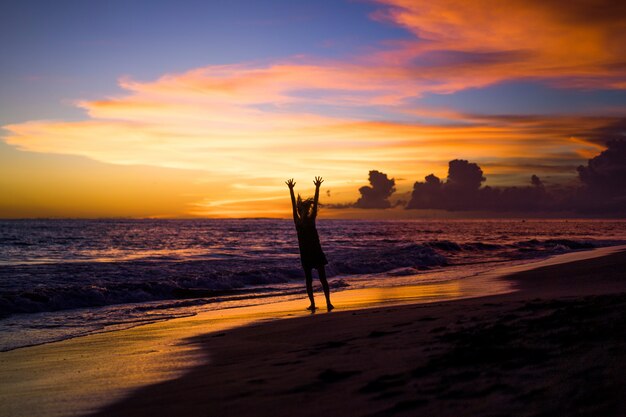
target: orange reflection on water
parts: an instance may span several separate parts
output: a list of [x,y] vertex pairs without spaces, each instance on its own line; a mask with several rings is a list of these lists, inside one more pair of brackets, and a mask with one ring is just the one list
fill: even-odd
[[334,306],[342,308],[355,308],[385,304],[394,304],[410,302],[428,302],[441,301],[453,298],[459,298],[463,296],[462,285],[457,281],[451,281],[442,283],[407,286],[385,287],[353,290],[336,293],[332,295]]
[[[192,337],[271,320],[308,316],[306,309],[308,302],[304,293],[301,298],[286,297],[280,301],[257,305],[247,305],[204,312],[195,316],[154,323],[114,332],[103,333],[0,353],[0,414],[21,417],[41,415],[85,414],[121,398],[133,389],[178,377],[192,367],[209,359]],[[435,302],[510,291],[511,287],[506,281],[495,279],[493,274],[445,282],[419,285],[355,289],[330,293],[337,312],[386,305]],[[322,293],[316,292],[316,300],[320,308],[317,314],[326,314]]]

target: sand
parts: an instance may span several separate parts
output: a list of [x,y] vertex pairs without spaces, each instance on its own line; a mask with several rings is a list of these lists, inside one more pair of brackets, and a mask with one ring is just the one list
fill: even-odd
[[[79,338],[0,354],[0,415],[78,415],[90,412],[101,416],[245,415],[430,415],[437,416],[480,415],[624,415],[623,399],[626,392],[626,253],[607,254],[607,250],[567,255],[535,266],[532,270],[501,277],[502,271],[486,276],[432,286],[416,286],[411,289],[375,289],[337,293],[334,300],[339,309],[329,314],[304,315],[301,301],[274,304],[271,308],[252,307],[153,324],[133,329]],[[467,299],[482,293],[491,295]]]

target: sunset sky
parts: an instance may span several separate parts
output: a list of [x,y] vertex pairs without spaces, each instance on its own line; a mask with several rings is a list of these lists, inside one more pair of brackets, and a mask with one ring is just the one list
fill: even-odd
[[[371,170],[379,170],[396,179],[396,198],[405,198],[415,183],[431,173],[445,179],[448,161],[459,158],[480,164],[490,186],[526,185],[534,173],[548,185],[568,184],[576,180],[576,167],[602,151],[609,136],[623,135],[626,112],[626,6],[620,1],[493,0],[265,1],[36,1],[4,1],[0,7],[0,127],[0,217],[205,217],[289,216],[289,202],[285,179],[295,177],[297,192],[313,193],[313,176],[324,176],[323,203],[354,203]],[[329,207],[324,216],[347,216]],[[351,209],[348,216],[360,217],[359,209]]]

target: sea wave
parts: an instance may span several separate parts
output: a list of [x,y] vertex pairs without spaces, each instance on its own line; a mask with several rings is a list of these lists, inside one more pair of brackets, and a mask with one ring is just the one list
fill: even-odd
[[[0,317],[18,313],[30,313],[162,300],[223,297],[272,291],[271,285],[293,283],[302,279],[303,273],[296,256],[286,259],[258,259],[250,258],[227,261],[194,261],[176,262],[163,260],[109,263],[100,262],[5,266],[0,274],[28,277],[38,282],[26,288],[1,288],[0,293]],[[370,250],[362,248],[347,249],[340,254],[335,251],[327,268],[328,277],[378,273],[405,267],[420,269],[448,265],[447,257],[424,245],[402,245],[384,250]],[[52,284],[59,276],[70,277],[57,285]]]
[[[0,318],[19,313],[32,313],[165,300],[214,299],[220,297],[249,296],[285,289],[279,285],[299,282],[303,276],[296,252],[285,256],[248,256],[232,259],[177,261],[160,259],[119,262],[94,262],[33,265],[14,265],[4,267],[0,273],[3,285],[0,289]],[[588,240],[552,239],[529,239],[507,244],[498,244],[486,242],[456,242],[449,240],[432,240],[423,244],[407,243],[366,247],[331,247],[329,251],[331,262],[327,267],[328,277],[345,276],[343,283],[352,276],[389,272],[389,276],[404,275],[430,269],[471,261],[476,262],[491,261],[498,257],[506,260],[545,256],[566,251],[594,248],[608,243]],[[9,281],[17,283],[20,277],[31,284],[27,286],[17,284],[12,288],[6,285]],[[2,278],[12,276],[12,281]]]
[[[196,220],[0,220],[0,350],[5,350],[195,314],[202,311],[273,302],[286,299],[304,298],[303,272],[299,260],[297,238],[291,221],[270,219]],[[436,282],[462,278],[492,268],[494,263],[516,263],[570,251],[626,243],[626,221],[584,220],[485,220],[380,221],[340,220],[319,220],[318,229],[329,263],[327,270],[332,288],[399,285]]]

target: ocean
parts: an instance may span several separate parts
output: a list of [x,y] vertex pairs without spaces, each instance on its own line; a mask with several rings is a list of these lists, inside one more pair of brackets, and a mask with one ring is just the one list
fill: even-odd
[[[88,334],[125,328],[156,321],[191,315],[208,310],[302,298],[303,310],[307,304],[295,230],[291,220],[259,219],[224,220],[205,219],[197,220],[0,220],[0,350],[4,351]],[[329,262],[327,269],[332,291],[355,288],[426,283],[462,279],[507,264],[523,263],[561,253],[626,243],[626,220],[444,220],[386,221],[318,220],[318,231]]]

